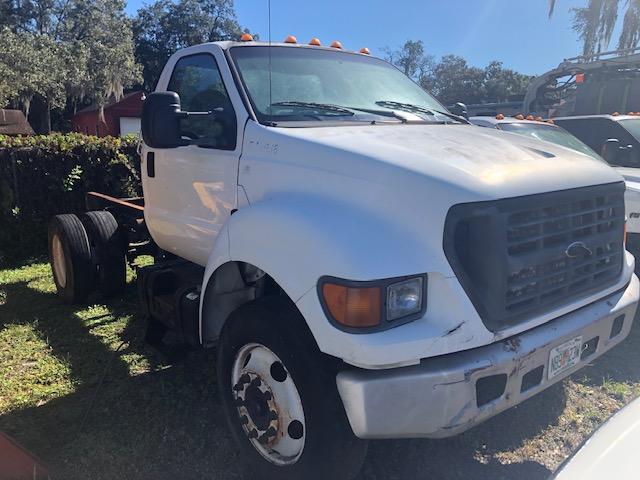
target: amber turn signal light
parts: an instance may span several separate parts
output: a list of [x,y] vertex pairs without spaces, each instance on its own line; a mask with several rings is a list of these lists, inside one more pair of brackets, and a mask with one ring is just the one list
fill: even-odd
[[322,287],[322,296],[328,311],[333,319],[338,323],[346,327],[361,328],[374,327],[380,325],[381,319],[381,291],[380,287],[352,287],[331,283],[325,283]]

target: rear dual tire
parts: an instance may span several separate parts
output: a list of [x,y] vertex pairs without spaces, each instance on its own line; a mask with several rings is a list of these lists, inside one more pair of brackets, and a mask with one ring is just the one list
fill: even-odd
[[80,217],[72,214],[56,215],[49,224],[49,258],[58,295],[65,303],[72,304],[82,303],[96,288],[105,296],[110,296],[123,290],[126,282],[125,245],[124,238],[113,215],[105,211],[87,212]]

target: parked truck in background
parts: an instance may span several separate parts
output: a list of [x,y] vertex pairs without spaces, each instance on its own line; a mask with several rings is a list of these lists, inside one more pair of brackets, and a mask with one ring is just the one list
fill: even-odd
[[150,324],[148,337],[179,336],[186,345],[218,348],[214,379],[248,479],[354,478],[362,464],[369,439],[453,436],[536,394],[602,355],[629,335],[640,294],[633,258],[624,247],[624,183],[621,176],[602,162],[554,145],[473,126],[451,113],[393,66],[362,51],[348,52],[339,45],[299,44],[291,37],[279,45],[254,42],[246,35],[244,41],[208,43],[179,51],[167,62],[156,89],[144,102],[141,153],[144,199],[114,199],[103,193],[89,192],[87,214],[55,216],[50,227],[51,262],[58,293],[68,302],[81,302],[96,288],[110,295],[124,286],[124,261],[146,253],[154,256],[155,263],[138,271],[140,298]]
[[623,115],[613,112],[615,114],[599,115],[584,115],[568,117],[559,117],[554,120],[556,124],[564,128],[582,141],[601,154],[604,159],[624,177],[626,185],[625,198],[628,239],[627,245],[629,250],[636,255],[640,252],[640,112],[635,112],[631,115]]

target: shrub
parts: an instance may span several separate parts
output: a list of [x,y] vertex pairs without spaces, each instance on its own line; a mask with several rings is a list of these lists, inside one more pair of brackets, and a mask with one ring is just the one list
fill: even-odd
[[138,153],[136,153],[137,137],[131,136],[125,138],[109,137],[100,138],[76,133],[21,137],[0,136],[0,266],[17,263],[27,258],[47,254],[47,226],[50,218],[57,213],[82,212],[85,207],[85,193],[93,190],[119,197],[137,196],[141,194]]

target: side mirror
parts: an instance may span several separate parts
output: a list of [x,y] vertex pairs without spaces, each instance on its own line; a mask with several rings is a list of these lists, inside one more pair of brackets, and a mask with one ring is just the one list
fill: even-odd
[[615,138],[611,138],[606,140],[601,149],[601,156],[610,164],[616,165],[620,155],[621,149],[619,140]]
[[455,115],[469,119],[468,118],[467,106],[464,103],[460,102],[458,102],[448,107],[449,111]]
[[180,124],[180,120],[192,116],[200,116],[213,115],[213,112],[182,112],[179,95],[174,92],[156,92],[148,95],[144,101],[141,124],[142,136],[145,144],[152,148],[173,148],[188,145],[192,143],[190,140],[182,138]]

